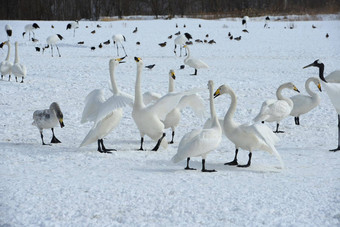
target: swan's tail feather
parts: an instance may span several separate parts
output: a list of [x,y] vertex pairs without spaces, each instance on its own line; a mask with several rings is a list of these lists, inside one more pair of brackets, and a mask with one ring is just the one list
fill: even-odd
[[172,157],[171,161],[174,163],[177,163],[183,160],[183,156],[182,158],[178,153],[176,155]]
[[79,147],[82,147],[88,145],[97,141],[98,139],[94,134],[92,128],[83,140]]
[[272,153],[278,160],[280,163],[281,170],[282,169],[284,169],[284,164],[282,159],[275,147],[274,145],[270,145]]

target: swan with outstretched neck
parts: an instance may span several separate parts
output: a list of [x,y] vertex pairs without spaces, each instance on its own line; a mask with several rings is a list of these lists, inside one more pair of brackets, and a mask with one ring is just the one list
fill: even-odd
[[205,68],[209,68],[209,67],[206,63],[199,59],[193,58],[192,58],[190,54],[190,50],[188,46],[186,45],[184,45],[184,47],[187,51],[187,56],[184,60],[184,64],[189,66],[195,69],[195,73],[190,75],[197,75],[197,69]]
[[4,76],[8,74],[9,76],[9,80],[7,81],[10,81],[11,77],[12,67],[13,65],[9,60],[10,55],[11,51],[11,46],[9,41],[8,41],[1,43],[1,49],[4,44],[6,44],[8,46],[8,50],[7,55],[5,60],[0,63],[1,80]]
[[22,79],[21,83],[25,82],[23,81],[26,76],[27,72],[26,66],[22,64],[19,62],[18,47],[18,42],[15,42],[15,58],[14,63],[12,67],[12,73],[15,77],[17,82],[17,78],[19,77],[23,78]]

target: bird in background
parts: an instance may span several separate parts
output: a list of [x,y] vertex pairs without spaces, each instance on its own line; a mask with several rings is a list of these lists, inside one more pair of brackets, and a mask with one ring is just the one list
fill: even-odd
[[39,28],[40,28],[38,24],[36,23],[32,23],[34,24],[28,24],[24,27],[25,31],[25,32],[22,33],[23,39],[26,33],[30,34],[29,35],[29,39],[27,40],[31,40],[31,32],[34,38],[35,36],[34,30],[38,29]]
[[150,69],[150,70],[154,68],[155,64],[151,64],[153,65],[148,65],[144,67],[149,69]]
[[8,41],[12,35],[12,30],[11,26],[7,24],[5,27],[5,30],[7,35]]

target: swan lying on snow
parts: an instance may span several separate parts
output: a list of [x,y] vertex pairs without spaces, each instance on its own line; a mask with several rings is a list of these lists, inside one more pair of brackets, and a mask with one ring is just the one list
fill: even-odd
[[[235,144],[235,156],[232,162],[225,163],[225,165],[236,165],[239,167],[248,167],[251,165],[252,151],[255,150],[263,150],[275,155],[280,162],[282,169],[283,167],[283,163],[281,158],[274,145],[278,141],[278,137],[273,133],[269,127],[263,124],[258,123],[250,124],[244,124],[240,125],[239,123],[235,122],[233,118],[236,110],[237,103],[237,99],[236,95],[232,89],[227,85],[221,85],[214,94],[214,98],[224,94],[229,94],[231,98],[231,103],[229,108],[224,118],[222,129],[229,140]],[[249,151],[249,157],[247,165],[239,165],[237,159],[238,149],[241,148]]]
[[55,136],[54,131],[54,127],[56,127],[58,123],[60,124],[61,128],[64,127],[63,118],[63,114],[60,109],[58,103],[54,102],[50,105],[49,109],[41,110],[36,110],[33,114],[33,121],[32,125],[35,125],[39,130],[41,135],[42,145],[47,145],[44,143],[43,136],[43,129],[47,129],[51,128],[53,136],[52,137],[51,143],[61,143]]
[[211,79],[208,84],[210,95],[210,109],[212,122],[211,127],[193,130],[183,136],[179,144],[178,149],[176,155],[172,159],[173,162],[176,163],[186,158],[187,162],[186,170],[196,170],[189,167],[190,157],[202,156],[202,172],[215,172],[215,170],[207,170],[205,167],[205,161],[207,154],[218,147],[221,141],[222,130],[216,115],[213,98],[214,83]]

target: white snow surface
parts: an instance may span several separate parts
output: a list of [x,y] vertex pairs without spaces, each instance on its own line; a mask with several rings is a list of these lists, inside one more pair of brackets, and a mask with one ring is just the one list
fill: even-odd
[[[264,21],[250,19],[247,29],[249,33],[242,33],[241,20],[208,20],[179,18],[171,20],[126,20],[106,22],[80,21],[74,38],[72,30],[66,30],[67,21],[36,21],[41,28],[35,31],[36,44],[21,36],[25,25],[34,21],[0,21],[0,40],[4,42],[7,38],[4,28],[8,23],[13,29],[11,61],[14,61],[14,42],[18,40],[20,61],[27,66],[27,75],[23,84],[8,80],[8,75],[0,83],[0,226],[249,226],[340,226],[340,153],[327,151],[337,146],[337,114],[326,94],[322,91],[320,106],[300,117],[301,126],[295,126],[293,116],[281,121],[280,129],[285,131],[276,147],[285,164],[285,169],[278,169],[279,164],[275,157],[263,151],[253,151],[252,166],[245,168],[222,165],[234,158],[234,146],[224,135],[219,147],[208,155],[206,165],[208,169],[217,169],[216,173],[201,173],[201,158],[191,158],[191,165],[197,171],[184,171],[185,161],[174,164],[170,160],[176,152],[181,137],[193,129],[201,127],[209,115],[207,80],[214,80],[216,88],[225,82],[234,89],[239,99],[235,117],[239,123],[250,122],[257,114],[263,101],[274,97],[279,84],[292,81],[304,95],[304,81],[311,76],[318,76],[318,68],[301,69],[319,58],[325,65],[325,75],[340,68],[340,20],[308,21],[295,21],[293,29],[285,29],[292,21],[269,21],[269,29],[263,29]],[[119,89],[134,96],[136,72],[135,56],[142,58],[145,65],[157,64],[152,70],[145,69],[142,73],[142,92],[148,91],[166,94],[168,89],[168,71],[173,68],[176,74],[175,91],[182,91],[194,88],[204,88],[199,93],[206,102],[206,118],[198,119],[192,110],[185,109],[175,135],[175,143],[156,152],[150,151],[156,143],[146,136],[144,147],[148,151],[137,151],[140,145],[140,135],[131,115],[132,108],[126,106],[121,124],[104,139],[105,147],[118,149],[110,155],[97,152],[97,143],[78,148],[93,124],[80,124],[85,97],[93,89],[104,88],[106,96],[110,97],[109,60],[117,55],[111,37],[118,33],[123,34],[127,40],[124,44],[128,57],[116,68],[116,79]],[[47,109],[52,102],[58,102],[64,115],[65,128],[55,127],[55,135],[63,143],[50,146],[42,146],[38,129],[31,124],[33,112],[38,109]],[[198,70],[198,76],[189,76],[195,71],[189,67],[179,70],[184,58],[173,54],[173,40],[177,31],[188,32],[196,39],[215,39],[216,45],[194,43],[190,48],[192,55],[205,61],[211,67]],[[34,51],[36,46],[44,47],[48,36],[57,32],[65,38],[59,42],[60,58],[55,48],[53,58],[49,49],[43,53]],[[214,99],[218,116],[223,118],[230,103],[230,97],[222,96]],[[244,164],[248,161],[248,151],[239,150],[239,163]],[[51,130],[43,130],[46,144],[51,138]],[[111,44],[99,49],[98,44],[111,38]],[[0,52],[0,60],[5,60],[7,49],[6,45]],[[229,40],[228,31],[235,37],[242,35],[241,41]],[[283,91],[285,97],[295,95],[294,91]],[[167,46],[162,48],[157,44],[167,40]],[[171,140],[171,130],[167,129],[167,139]],[[84,41],[85,45],[77,45],[78,41]],[[275,122],[268,126],[275,130]],[[96,50],[91,51],[90,46],[96,46]],[[131,32],[138,26],[138,33]],[[173,39],[166,38],[172,34]]]

